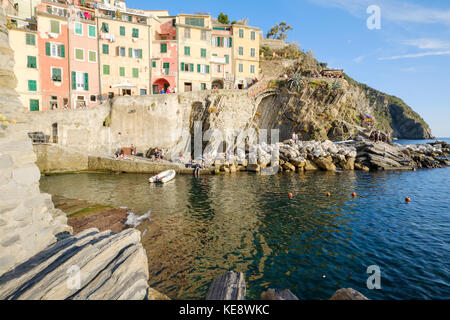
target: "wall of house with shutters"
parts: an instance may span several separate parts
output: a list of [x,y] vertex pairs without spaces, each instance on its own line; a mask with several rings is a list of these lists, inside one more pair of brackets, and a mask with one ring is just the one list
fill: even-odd
[[[37,34],[38,50],[38,57],[42,103],[39,108],[42,112],[50,109],[50,103],[55,96],[58,104],[58,108],[64,108],[64,101],[69,101],[70,76],[69,71],[69,59],[68,50],[70,50],[68,43],[68,28],[67,19],[51,16],[44,13],[46,9],[43,3],[37,7],[37,18],[38,30]],[[59,70],[60,77],[52,78],[52,69]],[[58,33],[53,32],[55,24],[59,24],[59,28]],[[57,53],[53,56],[51,55]]]

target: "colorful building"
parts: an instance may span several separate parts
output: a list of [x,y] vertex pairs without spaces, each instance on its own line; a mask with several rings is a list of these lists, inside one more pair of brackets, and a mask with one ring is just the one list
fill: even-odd
[[211,62],[211,17],[208,15],[196,15],[180,14],[177,19],[176,25],[178,38],[178,66],[179,70],[178,77],[178,92],[187,92],[192,91],[207,90],[211,89],[211,74],[210,70]]
[[102,99],[118,95],[146,95],[150,93],[151,85],[150,81],[151,33],[151,26],[147,24],[149,18],[145,15],[132,12],[122,6],[118,7],[105,8],[99,4],[99,10],[97,16],[97,20],[99,43],[100,81],[101,83],[100,92]]
[[233,33],[231,25],[224,25],[214,21],[212,28],[211,49],[211,62],[212,88],[223,89],[232,89],[234,86],[234,81],[232,64],[233,48]]
[[245,22],[233,24],[233,37],[234,41],[233,50],[233,72],[235,79],[235,88],[244,89],[248,87],[259,75],[259,68],[260,30],[259,28],[248,26]]
[[[70,96],[70,77],[68,53],[70,49],[68,43],[68,19],[70,15],[68,6],[64,4],[48,1],[43,1],[37,7],[37,14],[36,12],[38,31],[38,55],[40,79],[42,100],[42,105],[38,108],[43,111],[64,108],[69,108],[70,104],[69,100]],[[30,90],[38,91],[34,85],[31,79],[29,85]]]
[[94,9],[85,6],[83,1],[78,0],[74,3],[78,6],[71,13],[71,18],[69,24],[69,43],[71,50],[68,51],[69,62],[71,90],[70,94],[71,108],[81,108],[94,107],[100,103],[99,95],[100,91],[99,78],[98,48],[97,28]]
[[15,51],[15,56],[14,72],[17,76],[17,85],[16,90],[23,105],[31,111],[39,111],[42,105],[40,76],[39,69],[39,58],[38,43],[37,24],[30,20],[8,17],[10,46]]
[[172,92],[177,90],[178,51],[177,40],[176,17],[167,16],[153,17],[152,20],[153,37],[152,46],[152,70],[151,74],[152,82],[152,93],[155,94],[161,93],[161,89],[167,92],[168,88]]

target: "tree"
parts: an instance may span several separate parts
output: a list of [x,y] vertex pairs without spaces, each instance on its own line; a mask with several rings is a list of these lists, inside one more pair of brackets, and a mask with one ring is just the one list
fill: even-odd
[[293,28],[285,22],[283,21],[278,24],[272,27],[268,33],[267,32],[266,38],[271,38],[285,41],[288,37],[286,33],[289,31],[293,30]]
[[218,21],[222,24],[228,24],[226,25],[230,24],[230,23],[228,15],[225,15],[225,14],[221,12],[218,17]]

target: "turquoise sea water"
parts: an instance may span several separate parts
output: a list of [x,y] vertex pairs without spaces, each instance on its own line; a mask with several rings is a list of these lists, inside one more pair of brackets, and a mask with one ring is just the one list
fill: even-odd
[[[239,270],[246,274],[248,298],[256,299],[268,288],[289,289],[301,299],[327,299],[339,288],[352,287],[372,299],[450,299],[450,277],[448,268],[450,260],[450,213],[449,192],[450,168],[404,172],[365,173],[361,172],[293,174],[266,176],[243,174],[194,178],[190,176],[177,176],[176,180],[164,186],[148,185],[148,175],[83,174],[42,177],[41,188],[45,192],[120,206],[127,206],[137,213],[152,211],[151,219],[138,227],[144,234],[143,243],[148,255],[151,286],[175,299],[204,299],[212,279],[229,270]],[[381,269],[381,290],[370,290],[366,288],[367,266],[378,265]],[[286,195],[291,192],[296,196],[292,201]],[[411,203],[405,204],[405,196],[411,197]],[[357,199],[352,199],[351,192],[359,194]],[[326,197],[326,192],[331,192],[331,198]]]

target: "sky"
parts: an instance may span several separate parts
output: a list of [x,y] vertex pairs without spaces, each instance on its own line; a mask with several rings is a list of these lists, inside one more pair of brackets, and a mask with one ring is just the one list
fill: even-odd
[[[271,27],[282,21],[286,21],[294,30],[288,33],[288,41],[296,41],[304,51],[311,50],[319,61],[328,63],[329,68],[343,68],[349,76],[376,89],[401,98],[425,119],[436,137],[450,137],[450,0],[278,0],[274,1],[258,0],[230,0],[222,2],[207,0],[172,0],[168,3],[139,0],[127,0],[127,7],[154,10],[169,10],[169,14],[207,12],[216,17],[223,11],[232,21],[247,18],[250,25],[260,27],[265,35]],[[379,8],[379,20],[373,19],[373,7]],[[373,28],[375,21],[380,21],[379,28]]]

